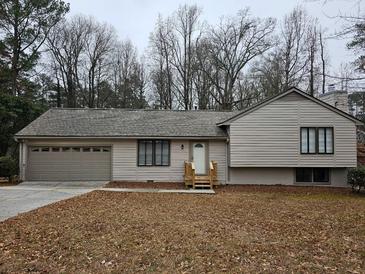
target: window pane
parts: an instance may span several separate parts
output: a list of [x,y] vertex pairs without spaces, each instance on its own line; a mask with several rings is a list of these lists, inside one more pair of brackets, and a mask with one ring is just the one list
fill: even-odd
[[326,152],[329,153],[333,153],[333,128],[326,128]]
[[329,169],[327,168],[314,168],[313,171],[313,178],[314,182],[329,182]]
[[147,164],[145,162],[145,142],[143,141],[138,142],[139,148],[138,152],[139,150],[138,161],[138,165],[143,165]]
[[296,168],[296,182],[312,182],[312,169],[310,168]]
[[169,146],[169,141],[163,141],[163,146],[162,161],[162,165],[167,166],[169,165],[169,160],[170,162],[169,155],[170,157]]
[[71,150],[70,149],[69,147],[63,147],[62,150],[63,152],[67,152]]
[[45,152],[49,152],[49,147],[44,147],[40,149],[42,150],[40,151]]
[[153,148],[152,141],[146,141],[146,147],[145,145],[146,153],[145,165],[152,165],[153,155]]
[[79,147],[74,147],[73,146],[72,151],[76,152],[80,152],[81,150],[81,148]]
[[323,128],[319,128],[318,131],[318,151],[319,153],[323,153],[327,152],[325,150],[325,129]]
[[315,149],[316,143],[316,132],[315,128],[309,128],[309,153],[315,153],[316,151],[316,147]]
[[309,129],[305,128],[301,128],[301,152],[304,153],[308,153],[308,149],[307,136],[307,130]]
[[84,147],[83,150],[83,152],[90,152],[91,150],[91,148],[89,147]]
[[155,141],[155,165],[162,165],[162,141]]

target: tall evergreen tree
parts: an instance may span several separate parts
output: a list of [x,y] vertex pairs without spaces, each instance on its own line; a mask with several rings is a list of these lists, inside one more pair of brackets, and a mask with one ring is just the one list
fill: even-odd
[[2,0],[0,3],[0,33],[3,38],[1,45],[1,61],[5,64],[6,74],[8,76],[10,91],[13,95],[20,95],[26,92],[24,85],[27,86],[26,82],[27,75],[36,64],[40,54],[40,49],[46,39],[49,32],[57,22],[59,22],[69,10],[69,5],[61,0]]

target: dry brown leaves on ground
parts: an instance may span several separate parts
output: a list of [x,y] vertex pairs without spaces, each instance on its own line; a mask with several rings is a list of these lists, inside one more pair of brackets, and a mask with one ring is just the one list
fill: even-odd
[[317,194],[258,193],[221,191],[216,195],[198,195],[143,193],[119,193],[98,191],[53,204],[8,220],[0,224],[0,272],[71,272],[163,272],[167,273],[208,272],[222,273],[257,272],[347,272],[360,273],[365,271],[365,199],[357,196],[321,193]]
[[179,183],[159,182],[138,182],[118,181],[112,181],[110,182],[103,187],[108,188],[139,188],[160,189],[184,189],[185,187],[184,183]]

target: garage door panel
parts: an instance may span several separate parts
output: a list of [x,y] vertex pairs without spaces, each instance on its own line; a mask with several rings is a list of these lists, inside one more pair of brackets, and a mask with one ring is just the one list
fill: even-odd
[[48,151],[42,151],[41,147],[30,147],[28,157],[27,180],[58,180],[62,181],[69,180],[109,180],[111,176],[111,148],[106,149],[102,147],[94,147],[95,152],[90,149],[90,151],[84,151],[78,146],[76,152],[71,148],[66,148],[64,152],[62,148],[55,152],[53,152],[51,147]]

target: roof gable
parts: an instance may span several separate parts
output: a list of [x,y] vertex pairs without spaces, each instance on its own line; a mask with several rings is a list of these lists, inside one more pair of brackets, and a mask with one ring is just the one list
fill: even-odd
[[280,93],[261,102],[253,106],[246,109],[235,115],[234,115],[226,120],[217,124],[218,126],[229,125],[234,121],[259,109],[267,105],[288,95],[288,94],[295,93],[324,107],[350,120],[356,124],[357,125],[363,125],[363,122],[357,119],[351,115],[342,111],[343,110],[337,109],[337,108],[322,101],[306,93],[297,88],[293,87],[289,89],[286,92]]

